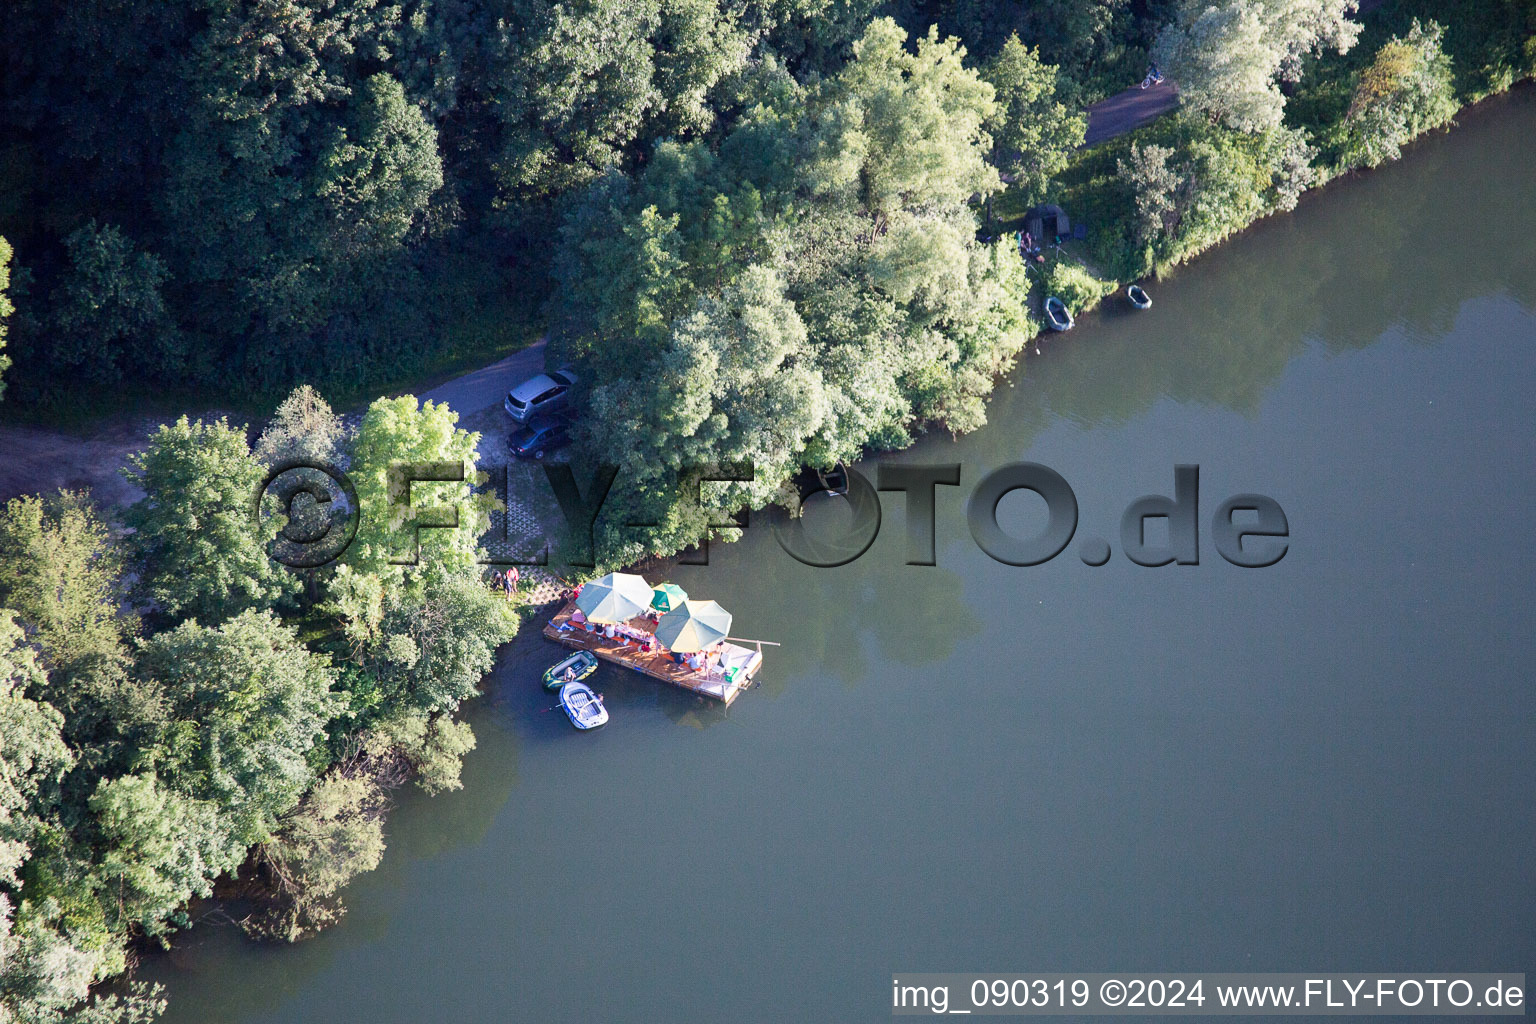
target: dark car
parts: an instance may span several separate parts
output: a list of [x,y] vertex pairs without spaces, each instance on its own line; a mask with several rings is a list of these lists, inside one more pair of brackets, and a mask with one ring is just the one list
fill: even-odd
[[542,459],[546,454],[567,444],[569,440],[566,420],[550,417],[536,417],[523,428],[512,433],[509,437],[509,449],[514,456],[522,458]]

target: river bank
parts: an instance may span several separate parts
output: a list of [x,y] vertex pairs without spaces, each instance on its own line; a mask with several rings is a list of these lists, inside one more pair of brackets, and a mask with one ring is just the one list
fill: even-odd
[[[1081,289],[1085,300],[1067,303],[1074,315],[1094,309],[1104,301],[1128,302],[1124,290],[1133,283],[1162,282],[1176,276],[1180,268],[1198,260],[1218,258],[1217,250],[1270,219],[1288,216],[1292,210],[1269,207],[1259,210],[1249,219],[1234,221],[1172,259],[1159,262],[1146,273],[1127,277],[1104,276],[1103,265],[1115,261],[1096,252],[1092,242],[1068,241],[1054,248],[1050,262],[1083,269],[1098,287]],[[1459,109],[1449,124],[1423,132],[1404,145],[1404,156],[1433,136],[1453,133],[1464,120],[1497,114],[1497,108],[1513,93],[1530,92],[1536,85],[1528,79],[1512,84],[1509,89],[1488,94]],[[1298,196],[1298,204],[1313,202],[1321,194],[1368,178],[1392,162],[1377,166],[1330,170]],[[1096,209],[1102,197],[1090,197],[1089,193],[1106,188],[1101,174],[1096,182],[1092,173],[1080,180],[1063,200],[1071,214],[1075,202]],[[1118,154],[1134,142],[1159,139],[1156,126],[1137,129],[1126,136],[1115,150]],[[1021,230],[1025,219],[1019,214],[999,220],[1000,230]],[[1102,162],[1103,154],[1087,159]],[[1043,291],[1037,297],[1043,302]]]

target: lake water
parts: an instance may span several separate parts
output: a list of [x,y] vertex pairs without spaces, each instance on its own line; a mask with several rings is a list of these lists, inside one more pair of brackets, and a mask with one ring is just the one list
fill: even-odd
[[[1416,145],[1401,163],[1330,187],[1150,289],[1156,306],[1137,314],[1115,298],[999,388],[987,428],[960,440],[930,436],[898,460],[962,465],[962,486],[938,488],[937,567],[906,566],[903,499],[887,493],[882,533],[865,557],[838,569],[808,569],[782,552],[764,523],[672,579],[735,612],[737,634],[773,640],[760,686],[723,711],[606,665],[595,678],[613,717],[597,734],[575,734],[536,682],[558,651],[531,629],[509,648],[470,716],[479,739],[458,794],[400,799],[382,868],[352,885],[342,925],[296,948],[248,944],[230,927],[202,926],[140,973],[168,984],[171,1022],[375,1022],[887,1020],[892,971],[1526,971],[1536,955],[1536,643],[1536,534],[1536,92],[1528,88],[1464,117],[1459,129]],[[1054,561],[1027,569],[1001,565],[980,552],[965,526],[965,500],[987,471],[1021,459],[1046,464],[1071,482],[1081,509],[1076,540]],[[1176,463],[1200,465],[1200,564],[1141,568],[1120,551],[1120,511],[1144,493],[1172,494]],[[1290,519],[1290,551],[1275,567],[1240,570],[1219,558],[1208,530],[1216,505],[1240,491],[1272,496]],[[1023,491],[1002,500],[1001,524],[1021,536],[1039,529],[1043,505]],[[1098,536],[1116,549],[1105,567],[1084,565],[1078,547]],[[809,523],[825,533],[839,525],[829,502]]]

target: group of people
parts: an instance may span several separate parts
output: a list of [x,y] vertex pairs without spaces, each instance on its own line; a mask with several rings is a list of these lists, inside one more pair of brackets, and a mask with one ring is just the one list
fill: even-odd
[[589,621],[580,608],[576,608],[572,613],[568,621],[561,629],[579,628],[587,632],[596,632],[609,640],[615,640],[624,646],[632,642],[638,645],[642,651],[648,652],[661,645],[652,636],[636,636],[624,628],[612,622],[600,624]]
[[712,671],[721,657],[720,644],[716,643],[702,650],[685,655],[679,652],[672,652],[672,657],[677,664],[685,664],[692,670],[701,672]]
[[[633,642],[642,651],[648,653],[655,650],[662,650],[677,664],[686,665],[695,671],[712,671],[722,658],[722,641],[713,644],[703,650],[689,654],[667,650],[654,636],[633,634],[614,623],[599,624],[589,621],[580,608],[575,608],[566,624],[562,624],[560,630],[580,629],[590,633],[596,632],[605,638],[627,646]],[[658,622],[661,617],[660,611],[653,608],[645,610],[645,616],[653,622]],[[579,597],[582,587],[578,585],[565,595],[566,600],[573,602]],[[515,568],[505,575],[511,575],[516,581]]]
[[[635,634],[614,623],[597,624],[589,620],[579,608],[573,611],[568,621],[560,627],[561,631],[576,629],[599,634],[604,638],[626,646],[633,643],[645,654],[665,647],[653,636]],[[685,665],[696,671],[711,671],[722,657],[721,643],[716,643],[700,651],[687,654],[675,651],[666,651],[666,655],[679,665]]]
[[1021,258],[1028,262],[1032,257],[1037,262],[1043,263],[1045,259],[1040,246],[1029,231],[1019,232],[1017,237]]
[[520,574],[517,567],[513,566],[504,572],[494,571],[491,576],[491,586],[493,590],[502,590],[506,600],[510,601],[519,588],[520,582]]

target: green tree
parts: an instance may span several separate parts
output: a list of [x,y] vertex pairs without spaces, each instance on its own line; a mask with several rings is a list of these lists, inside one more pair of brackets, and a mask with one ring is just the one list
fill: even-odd
[[651,140],[697,136],[714,126],[716,115],[713,93],[729,77],[746,69],[753,44],[785,15],[788,5],[759,3],[725,4],[710,0],[643,0],[626,4],[516,0],[508,9],[489,48],[487,88],[494,101],[504,143],[495,162],[503,200],[514,204],[547,201],[593,182],[606,171],[633,161]]
[[344,912],[338,893],[355,876],[377,868],[385,849],[382,820],[387,798],[377,784],[364,773],[334,770],[316,784],[297,807],[282,820],[280,831],[261,848],[262,861],[277,883],[280,895],[274,906],[259,916],[251,931],[295,941],[338,920]]
[[1181,215],[1180,193],[1184,190],[1187,177],[1169,165],[1169,160],[1175,154],[1171,148],[1156,144],[1142,145],[1132,142],[1128,159],[1122,158],[1118,163],[1118,175],[1135,209],[1134,227],[1136,243],[1148,252],[1146,263],[1151,264],[1151,252],[1158,243],[1176,233]]
[[860,204],[879,224],[900,210],[935,202],[963,203],[974,193],[988,194],[1000,188],[997,172],[984,160],[992,142],[983,125],[995,115],[994,89],[963,63],[964,51],[954,39],[940,39],[935,28],[918,40],[914,52],[907,49],[906,33],[891,19],[877,19],[853,46],[853,59],[831,84],[825,102],[833,112],[828,131],[818,140],[817,183],[823,189],[856,188]]
[[[344,561],[361,572],[400,575],[404,564],[418,557],[423,561],[465,571],[476,566],[478,537],[488,528],[490,511],[496,506],[494,496],[475,492],[477,448],[481,435],[457,428],[458,416],[444,403],[421,402],[409,395],[396,398],[380,398],[371,404],[357,432],[350,471],[356,487],[361,517],[356,538],[345,554]],[[456,468],[462,481],[431,482],[421,480],[436,471],[432,467]]]
[[[599,558],[609,565],[688,545],[730,510],[778,499],[801,464],[829,466],[865,447],[902,443],[913,423],[936,422],[966,430],[982,422],[981,399],[1033,330],[1020,308],[1027,287],[1020,264],[976,243],[971,197],[1000,187],[984,125],[996,112],[993,88],[963,63],[963,49],[930,33],[909,50],[901,28],[882,18],[854,44],[854,59],[836,75],[806,86],[770,67],[759,68],[763,99],[717,139],[659,145],[637,179],[606,175],[566,220],[558,262],[562,285],[556,354],[582,360],[593,383],[578,448],[589,464],[620,463],[621,473],[597,526]],[[701,468],[747,462],[755,467],[754,480],[701,486],[695,502],[687,476]]]
[[251,454],[243,428],[232,428],[227,420],[190,422],[185,415],[174,424],[160,426],[144,450],[133,455],[125,475],[145,491],[145,496],[126,510],[123,519],[136,530],[131,544],[140,573],[139,591],[172,616],[194,616],[215,622],[248,608],[268,606],[297,591],[297,579],[269,557],[266,547],[281,527],[275,516],[256,516],[255,503],[266,472]]
[[1406,36],[1394,36],[1381,46],[1371,64],[1361,72],[1342,128],[1346,137],[1345,162],[1351,166],[1373,166],[1400,157],[1401,145],[1423,132],[1447,123],[1458,109],[1450,59],[1442,48],[1443,28],[1432,20],[1424,27],[1416,18]]
[[161,259],[141,251],[113,225],[99,226],[93,221],[66,238],[71,268],[54,294],[51,320],[53,341],[47,357],[53,370],[100,384],[121,380],[125,365],[144,375],[167,373],[176,370],[183,347],[160,291],[170,275]]
[[163,935],[174,923],[185,924],[181,909],[191,897],[210,895],[215,877],[237,868],[245,858],[245,848],[222,826],[216,805],[166,790],[151,772],[102,780],[89,804],[106,849],[97,871],[113,929],[122,931],[133,925],[152,936]]
[[[10,500],[0,514],[0,600],[20,613],[31,629],[48,665],[68,676],[85,671],[90,665],[121,661],[123,640],[136,629],[135,621],[119,612],[122,562],[105,523],[98,517],[86,491],[61,491],[50,499],[26,496]],[[60,694],[59,706],[68,710],[72,704]]]
[[48,808],[56,805],[63,776],[74,760],[62,738],[63,716],[51,706],[28,697],[45,689],[45,673],[9,609],[0,608],[0,892],[15,893],[20,887],[18,873],[38,827],[46,820]]
[[522,200],[551,197],[587,183],[621,160],[625,149],[638,137],[648,111],[663,103],[655,83],[655,50],[648,38],[660,24],[660,4],[654,1],[619,5],[588,2],[553,4],[536,0],[518,5],[501,28],[502,71],[493,85],[506,140],[497,163],[503,192]]
[[296,388],[280,403],[261,434],[253,453],[258,462],[270,467],[283,460],[301,459],[339,465],[343,458],[344,447],[349,439],[349,431],[342,417],[335,413],[317,390],[306,384]]
[[[212,802],[219,812],[221,830],[241,849],[267,840],[315,779],[317,763],[323,768],[325,728],[338,706],[331,693],[335,674],[327,657],[310,652],[272,613],[246,610],[214,629],[189,621],[141,642],[138,670],[162,683],[171,710],[157,756],[159,775],[168,789],[192,799]],[[209,854],[208,863],[221,863],[218,854]]]
[[366,727],[392,712],[411,711],[427,716],[458,710],[460,702],[476,694],[479,681],[491,668],[496,648],[516,635],[516,606],[495,596],[480,580],[477,571],[430,565],[422,568],[410,588],[343,566],[330,583],[330,610],[336,615],[351,646],[354,660],[370,676],[369,700],[359,708],[355,726]]
[[317,3],[301,0],[257,4],[210,0],[199,32],[186,44],[181,87],[190,100],[166,143],[164,183],[154,194],[168,234],[164,252],[187,296],[189,324],[213,340],[246,380],[286,383],[302,373],[352,371],[374,354],[391,358],[392,321],[409,315],[421,283],[406,253],[409,238],[429,224],[443,180],[436,130],[389,69],[393,51],[414,49],[411,26],[399,23],[400,7],[360,0]]
[[1341,54],[1350,50],[1361,28],[1349,18],[1357,6],[1356,0],[1224,0],[1220,4],[1186,0],[1174,22],[1159,35],[1153,56],[1178,83],[1183,101],[1234,128],[1245,131],[1259,131],[1280,126],[1285,102],[1278,82],[1294,82],[1300,77],[1302,56],[1330,48]]
[[1057,67],[1041,62],[1038,49],[1027,48],[1016,35],[1010,35],[999,52],[983,68],[982,77],[994,87],[997,109],[985,126],[993,141],[993,163],[1032,200],[1043,198],[1049,181],[1066,166],[1068,158],[1085,140],[1087,117],[1069,108],[1057,99]]
[[52,499],[25,497],[11,500],[0,515],[0,599],[17,609],[49,672],[37,679],[33,693],[65,714],[65,736],[79,756],[78,769],[69,776],[67,798],[84,802],[100,773],[123,769],[137,757],[145,740],[153,734],[161,717],[160,695],[155,681],[136,678],[129,671],[127,642],[138,629],[138,620],[122,611],[121,585],[122,561],[104,523],[98,517],[85,492],[61,492]]
[[[9,610],[0,610],[0,1019],[33,1022],[94,1021],[109,1024],[149,1021],[164,1007],[157,991],[137,986],[124,995],[100,998],[83,1012],[70,1013],[87,999],[89,984],[122,968],[121,939],[107,932],[104,921],[89,909],[95,902],[96,879],[77,866],[68,892],[53,871],[70,863],[58,850],[65,811],[62,781],[75,760],[63,737],[64,717],[52,707],[27,695],[45,690],[45,670]],[[43,847],[47,866],[27,865],[36,847]],[[23,866],[30,880],[23,885]]]

